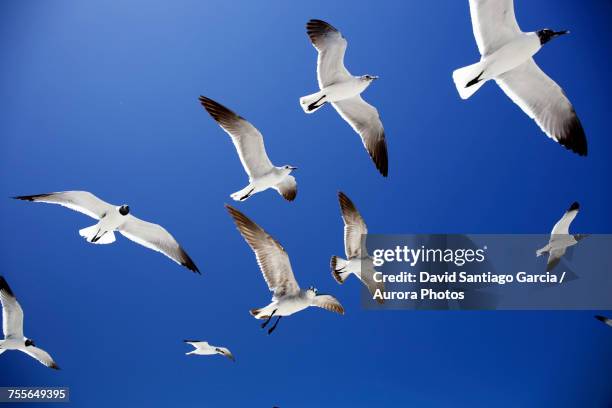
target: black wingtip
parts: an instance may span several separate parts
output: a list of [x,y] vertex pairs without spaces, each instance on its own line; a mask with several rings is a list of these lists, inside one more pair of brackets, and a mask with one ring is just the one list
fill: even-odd
[[182,247],[180,248],[181,256],[181,265],[185,267],[195,273],[197,273],[201,275],[201,273],[195,263]]
[[572,204],[567,211],[569,212],[570,211],[579,210],[580,206],[578,202],[573,202]]
[[594,316],[596,319],[602,322],[606,323],[608,319],[606,317],[599,315]]
[[566,129],[563,135],[558,138],[558,142],[566,148],[581,156],[588,156],[588,147],[585,133],[581,123],[574,111],[572,116],[565,124]]
[[54,362],[48,367],[55,370],[60,370],[60,367]]
[[4,276],[0,276],[0,290],[3,291],[7,292],[7,294],[13,297],[15,297],[14,293],[13,293]]
[[34,201],[38,198],[43,198],[48,196],[52,194],[45,194],[29,195],[19,196],[15,196],[11,197],[11,198],[19,200],[28,201]]
[[184,342],[187,343],[199,342],[202,340],[185,339]]

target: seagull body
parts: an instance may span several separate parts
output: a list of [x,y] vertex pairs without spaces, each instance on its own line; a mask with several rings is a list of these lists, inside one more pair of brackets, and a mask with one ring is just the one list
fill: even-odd
[[266,152],[262,134],[249,122],[224,106],[204,96],[200,96],[199,100],[207,111],[232,139],[244,168],[249,177],[249,185],[241,190],[231,194],[231,198],[237,201],[243,201],[255,194],[271,188],[276,189],[287,201],[293,201],[297,194],[297,184],[295,178],[290,174],[297,168],[289,165],[277,167],[272,164]]
[[365,147],[381,174],[386,177],[388,173],[388,162],[387,149],[384,129],[376,108],[364,101],[360,95],[378,77],[371,75],[354,76],[344,67],[344,56],[347,45],[347,41],[338,30],[326,22],[319,20],[310,20],[306,26],[310,40],[318,52],[317,74],[320,91],[300,98],[300,105],[306,113],[313,113],[326,103],[330,103],[342,117],[360,136]]
[[195,349],[185,354],[188,355],[213,355],[217,354],[222,355],[228,358],[233,361],[236,361],[233,355],[228,349],[224,347],[212,346],[208,342],[197,340],[184,340],[184,342],[189,344],[193,346]]
[[50,355],[42,349],[36,347],[33,340],[24,336],[23,329],[23,325],[24,313],[4,277],[0,276],[0,299],[2,306],[2,315],[4,340],[0,340],[0,355],[7,350],[16,350],[21,351],[34,358],[47,367],[55,369],[60,369]]
[[66,191],[34,195],[13,197],[16,199],[28,201],[57,204],[79,212],[98,220],[98,224],[79,230],[79,234],[89,242],[95,244],[110,244],[115,242],[115,230],[129,239],[148,248],[162,253],[171,259],[194,272],[199,272],[197,267],[189,256],[169,232],[159,225],[147,222],[133,216],[128,205],[114,206],[100,199],[90,192],[84,191]]
[[358,278],[368,289],[371,294],[381,304],[385,302],[381,294],[385,291],[384,282],[376,282],[374,279],[375,268],[372,259],[367,252],[362,250],[362,236],[367,234],[367,227],[363,219],[355,206],[349,198],[343,193],[339,191],[338,196],[344,223],[344,240],[346,259],[336,256],[332,256],[330,263],[333,277],[339,284],[343,284],[350,274],[355,274]]
[[607,325],[612,327],[612,319],[602,316],[598,315],[594,317],[600,321]]
[[567,148],[581,155],[587,155],[587,145],[585,133],[572,105],[561,88],[537,66],[532,57],[549,41],[568,32],[545,29],[534,32],[521,32],[515,17],[513,0],[470,0],[470,10],[474,34],[482,59],[477,63],[453,71],[453,80],[462,99],[467,99],[489,80],[495,80],[502,89],[530,118],[534,119],[545,134]]
[[559,221],[555,225],[552,230],[549,242],[546,246],[537,250],[536,254],[538,257],[546,253],[549,254],[546,270],[550,272],[559,263],[561,258],[565,253],[568,247],[575,245],[580,240],[587,236],[583,234],[577,234],[573,235],[569,234],[569,227],[571,223],[575,218],[579,210],[579,203],[574,202]]
[[265,307],[251,310],[251,315],[257,319],[268,319],[262,325],[263,329],[274,316],[278,316],[275,324],[269,329],[268,333],[274,331],[282,316],[288,316],[312,306],[320,307],[344,315],[344,310],[339,301],[330,295],[318,294],[314,287],[305,290],[300,288],[294,276],[288,255],[282,246],[272,237],[260,227],[239,211],[230,206],[225,206],[232,217],[240,233],[254,252],[266,283],[273,293],[272,302]]

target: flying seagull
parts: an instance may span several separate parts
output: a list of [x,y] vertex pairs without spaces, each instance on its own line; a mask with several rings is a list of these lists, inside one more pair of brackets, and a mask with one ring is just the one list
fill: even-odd
[[612,327],[612,319],[604,317],[605,316],[596,315],[595,318],[600,321],[606,324],[607,325]]
[[470,0],[470,9],[474,35],[481,55],[481,60],[477,63],[453,71],[453,80],[462,99],[467,99],[490,79],[494,79],[510,99],[518,105],[530,118],[534,119],[545,134],[567,148],[582,156],[587,156],[587,142],[583,128],[572,105],[561,88],[541,70],[532,58],[542,46],[554,38],[570,32],[544,29],[533,32],[522,32],[518,25],[515,17],[513,0]]
[[375,281],[373,276],[375,272],[373,262],[365,248],[362,249],[362,236],[367,234],[367,227],[363,219],[354,204],[343,192],[339,192],[338,196],[344,224],[344,240],[345,252],[347,259],[332,255],[331,262],[332,275],[339,284],[343,284],[346,278],[351,274],[355,274],[363,283],[368,289],[371,294],[381,304],[385,302],[382,296],[385,290],[384,283]]
[[538,257],[546,253],[549,254],[546,271],[552,271],[560,261],[561,258],[565,253],[568,247],[575,245],[579,241],[587,236],[584,234],[569,235],[569,229],[570,225],[578,213],[579,209],[579,202],[574,202],[565,213],[562,217],[555,225],[552,230],[549,243],[545,246],[535,252]]
[[320,91],[300,98],[300,105],[306,113],[312,113],[329,101],[340,115],[360,135],[364,145],[380,173],[386,177],[388,173],[388,159],[384,128],[376,108],[364,101],[360,95],[378,77],[372,75],[352,76],[344,65],[344,56],[347,45],[347,41],[337,29],[324,21],[313,19],[306,24],[307,33],[313,45],[318,52],[317,73]]
[[117,231],[129,239],[148,248],[162,253],[176,262],[195,272],[200,273],[197,267],[189,256],[169,232],[159,225],[147,222],[133,216],[128,205],[114,206],[100,199],[90,192],[84,191],[65,191],[34,195],[13,197],[16,199],[28,201],[58,204],[91,217],[100,221],[96,224],[80,230],[79,234],[89,242],[95,244],[110,244],[115,242],[114,231]]
[[290,174],[298,168],[287,164],[279,168],[272,164],[266,152],[262,134],[249,122],[224,106],[204,96],[200,96],[199,100],[203,106],[213,118],[231,138],[237,151],[242,164],[249,177],[249,185],[241,190],[231,194],[231,198],[237,201],[244,201],[252,195],[270,188],[277,190],[286,200],[293,201],[297,194],[297,184],[295,178]]
[[23,329],[23,324],[24,314],[22,309],[4,277],[0,275],[0,299],[2,306],[2,315],[4,340],[0,340],[0,355],[7,350],[18,350],[23,352],[34,358],[46,366],[53,369],[60,369],[50,355],[42,349],[36,347],[33,340],[24,336]]
[[219,354],[224,356],[235,362],[235,359],[232,353],[227,348],[223,347],[211,346],[208,342],[204,341],[196,340],[184,340],[184,342],[189,344],[193,346],[195,349],[185,354],[188,355],[210,355]]
[[269,334],[273,332],[282,317],[291,315],[305,309],[310,306],[317,306],[336,313],[344,314],[344,310],[340,302],[331,295],[319,294],[314,287],[304,290],[300,288],[294,276],[288,254],[279,243],[259,226],[233,207],[226,205],[228,211],[232,217],[240,233],[254,252],[259,266],[269,289],[273,294],[272,301],[269,305],[262,308],[250,310],[251,315],[257,319],[267,319],[260,327],[265,328],[274,315],[278,317],[275,323],[268,331]]

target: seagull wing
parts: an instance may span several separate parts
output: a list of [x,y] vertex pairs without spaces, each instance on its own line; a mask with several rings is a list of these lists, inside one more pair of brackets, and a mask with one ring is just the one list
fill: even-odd
[[561,219],[556,223],[552,230],[551,235],[565,235],[569,234],[569,228],[572,221],[574,220],[578,213],[578,208],[573,208],[573,205],[572,208],[565,212]]
[[105,213],[114,209],[114,206],[100,199],[90,192],[84,191],[65,191],[63,192],[58,192],[34,195],[26,196],[18,196],[13,198],[21,200],[57,204],[79,212],[98,220],[103,217]]
[[333,103],[332,104],[345,121],[347,121],[351,126],[361,137],[364,145],[381,174],[386,177],[388,173],[388,161],[387,148],[384,129],[378,113],[377,109],[363,100],[360,95]]
[[602,316],[598,315],[594,317],[607,325],[612,326],[612,319]]
[[32,346],[28,346],[19,350],[25,353],[34,358],[44,365],[50,368],[54,369],[59,370],[59,368],[52,358],[45,350]]
[[118,231],[127,238],[137,243],[155,251],[162,253],[176,262],[184,266],[194,272],[200,273],[198,268],[190,257],[169,232],[160,225],[147,222],[137,218],[131,215],[127,215],[128,219],[118,228]]
[[195,340],[184,340],[184,342],[191,345],[195,348],[198,349],[204,347],[208,347],[209,345],[209,343],[205,341]]
[[3,332],[5,338],[23,339],[23,322],[24,314],[22,309],[15,297],[4,277],[0,276],[0,299],[2,306]]
[[216,347],[215,350],[219,353],[225,356],[231,360],[235,362],[235,358],[228,348],[222,347]]
[[324,309],[330,311],[343,315],[344,313],[344,308],[336,298],[330,295],[320,294],[322,295],[316,295],[313,301],[313,305]]
[[202,105],[221,127],[229,134],[236,149],[244,169],[251,179],[260,177],[272,170],[273,166],[266,152],[262,134],[249,122],[224,106],[204,96],[200,96],[199,99]]
[[361,258],[361,243],[362,235],[367,234],[367,227],[362,217],[350,199],[343,193],[339,191],[338,196],[344,223],[344,241],[346,257],[350,258]]
[[537,66],[533,59],[529,60],[515,68],[499,76],[496,81],[509,98],[522,109],[530,118],[534,119],[545,134],[567,148],[582,156],[587,156],[587,143],[585,133],[572,105],[561,88]]
[[313,45],[318,51],[317,71],[319,86],[321,89],[335,83],[345,81],[352,77],[344,65],[344,57],[347,45],[347,41],[338,30],[329,24],[321,20],[313,19],[307,22],[306,27],[307,33]]
[[273,293],[275,298],[279,298],[286,295],[297,294],[300,290],[297,282],[294,276],[288,255],[282,246],[259,226],[243,214],[231,206],[227,205],[225,206],[232,217],[239,231],[254,252],[259,266],[262,272],[264,278],[269,288]]
[[470,0],[470,11],[474,36],[476,40],[480,54],[486,56],[494,52],[507,43],[522,33],[519,27],[515,16],[513,0]]
[[297,183],[294,177],[289,175],[284,178],[282,182],[278,183],[274,188],[288,201],[293,201],[297,194]]

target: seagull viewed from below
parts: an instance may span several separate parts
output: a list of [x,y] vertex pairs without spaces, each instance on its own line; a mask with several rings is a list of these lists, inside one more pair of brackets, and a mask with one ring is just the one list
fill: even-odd
[[238,153],[241,162],[249,178],[249,185],[237,192],[231,194],[231,198],[237,201],[244,201],[252,195],[270,188],[275,188],[287,201],[293,201],[297,194],[297,184],[295,178],[290,174],[298,168],[288,165],[277,167],[272,164],[266,152],[262,134],[249,122],[224,106],[204,96],[200,96],[199,100],[203,106],[213,118],[230,136]]
[[143,246],[161,253],[192,271],[200,273],[198,268],[189,256],[169,232],[159,225],[147,222],[133,216],[128,205],[114,206],[100,199],[90,192],[84,191],[67,191],[25,196],[18,196],[13,198],[21,200],[57,204],[89,216],[99,221],[97,224],[80,230],[79,234],[89,242],[95,244],[110,244],[116,241],[114,231],[118,231],[127,238]]
[[363,219],[357,209],[349,198],[343,193],[339,191],[338,196],[344,224],[344,240],[345,252],[347,259],[332,255],[331,262],[332,275],[339,284],[343,284],[346,278],[351,274],[355,274],[363,283],[368,289],[372,296],[380,304],[384,303],[383,295],[385,287],[383,282],[375,282],[374,277],[375,270],[372,259],[367,252],[362,252],[362,236],[367,234],[367,227]]
[[572,105],[561,88],[541,70],[532,58],[544,44],[557,37],[569,33],[569,31],[555,31],[548,29],[524,33],[519,27],[515,17],[513,0],[470,0],[470,11],[474,35],[481,55],[481,60],[477,63],[453,71],[453,80],[462,99],[467,99],[489,80],[494,79],[508,97],[520,107],[530,118],[534,119],[545,134],[567,148],[582,156],[587,156],[587,143],[585,133]]
[[306,113],[312,113],[329,102],[360,136],[364,145],[380,173],[386,177],[388,173],[388,159],[384,128],[376,108],[364,101],[360,95],[378,77],[372,75],[352,76],[344,65],[344,57],[347,45],[347,41],[337,29],[322,20],[312,19],[306,25],[307,33],[313,45],[318,52],[317,73],[320,91],[300,98],[300,105]]
[[596,314],[595,318],[600,321],[607,325],[612,327],[612,319],[603,316],[597,315]]
[[217,354],[222,355],[226,357],[235,362],[235,359],[232,353],[227,348],[223,347],[211,346],[208,342],[204,341],[196,340],[184,340],[184,342],[189,344],[193,346],[195,349],[185,354],[188,355],[213,355]]
[[47,367],[58,370],[59,368],[50,355],[45,351],[36,347],[33,340],[25,337],[23,331],[23,327],[24,313],[4,277],[0,276],[0,299],[2,306],[2,315],[4,340],[0,340],[0,355],[7,350],[18,350],[23,352],[34,358]]
[[568,247],[575,245],[579,241],[587,236],[584,234],[569,235],[569,226],[579,212],[579,202],[574,202],[559,221],[555,225],[552,230],[549,242],[546,246],[536,251],[538,257],[546,253],[549,254],[546,271],[551,272],[560,261],[561,258],[565,253]]
[[268,306],[250,311],[251,315],[257,319],[267,319],[260,327],[265,328],[273,317],[277,315],[277,319],[272,327],[268,330],[268,334],[273,333],[282,316],[288,316],[305,309],[310,306],[315,306],[344,315],[344,310],[339,301],[330,295],[318,294],[314,287],[304,290],[300,288],[294,276],[288,254],[280,244],[260,227],[239,211],[230,206],[225,206],[232,217],[240,233],[254,252],[266,283],[273,294],[272,301]]

